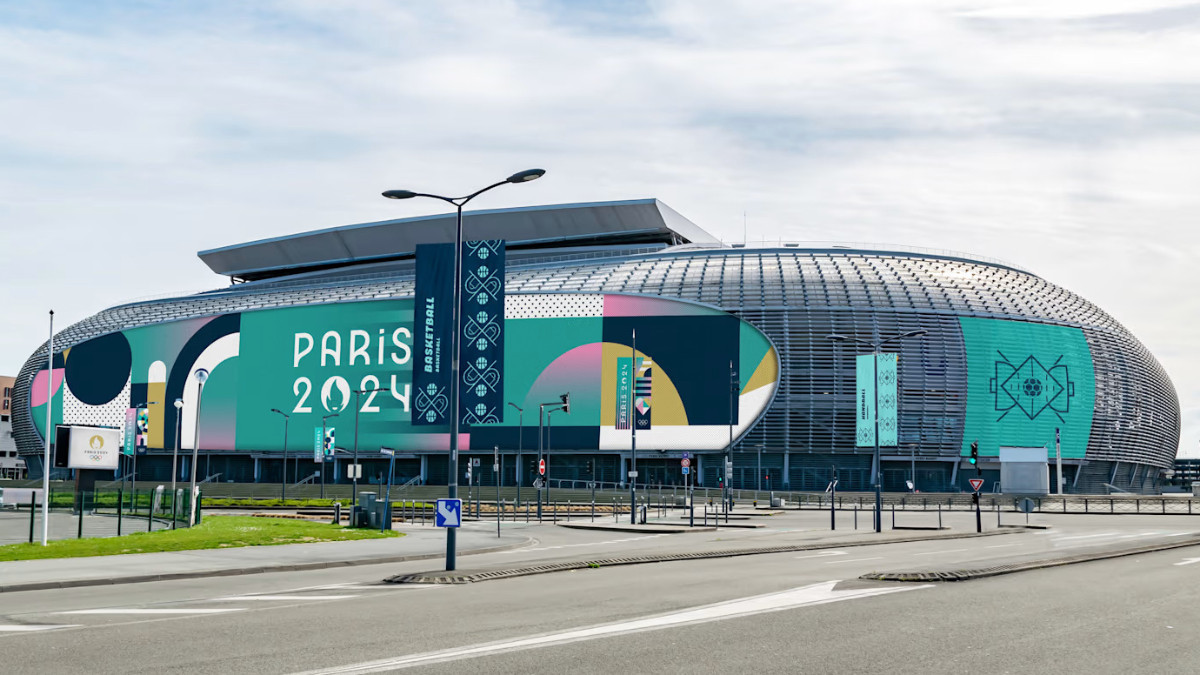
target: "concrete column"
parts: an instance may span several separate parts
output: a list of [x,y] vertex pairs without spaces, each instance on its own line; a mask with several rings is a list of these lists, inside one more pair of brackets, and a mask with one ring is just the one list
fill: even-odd
[[786,450],[785,449],[783,459],[783,466],[781,480],[781,487],[785,490],[790,490],[790,482],[789,478],[790,474],[790,451]]
[[260,483],[260,463],[258,457],[253,457],[253,474],[255,483]]

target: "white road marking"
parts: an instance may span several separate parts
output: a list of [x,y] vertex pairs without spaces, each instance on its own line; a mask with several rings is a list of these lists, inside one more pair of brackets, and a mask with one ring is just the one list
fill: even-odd
[[55,614],[80,615],[134,615],[138,614],[151,615],[213,614],[241,611],[245,608],[107,608],[105,609],[94,609],[57,612]]
[[1188,565],[1200,562],[1200,558],[1187,558],[1180,562],[1174,563],[1174,566],[1181,566]]
[[535,548],[523,548],[500,552],[497,554],[511,554],[562,549],[567,548],[597,546],[651,539],[668,535],[664,532],[663,534],[649,535],[595,542],[590,542],[539,547]]
[[926,555],[933,555],[951,553],[956,552],[960,552],[970,550],[968,549],[953,549],[949,550],[943,550],[928,552],[914,553],[913,556]]
[[1086,535],[1081,535],[1062,537],[1052,537],[1051,541],[1056,542],[1091,538],[1116,536],[1121,533],[1116,532],[1105,532],[1107,533],[1102,533]]
[[990,549],[995,548],[999,548],[1016,546],[1018,544],[1012,543],[1008,544],[992,545],[984,547]]
[[882,559],[882,557],[868,557],[870,558],[850,559],[840,559],[827,562],[823,564],[838,564],[867,561],[876,560]]
[[432,652],[422,653],[307,672],[303,675],[329,675],[349,673],[373,673],[454,660],[480,657],[491,654],[539,648],[565,643],[709,622],[764,613],[934,587],[930,584],[915,586],[834,590],[835,580],[775,593],[745,598],[692,608],[673,613],[547,634]]
[[232,596],[213,598],[208,601],[217,602],[240,601],[246,600],[253,601],[285,601],[308,600],[337,600],[358,597],[357,595],[240,595],[238,596]]
[[74,627],[74,625],[0,625],[0,633],[7,632],[30,632],[52,630],[57,629]]
[[846,551],[827,551],[811,555],[795,556],[795,559],[803,559],[827,557],[842,555],[846,555]]

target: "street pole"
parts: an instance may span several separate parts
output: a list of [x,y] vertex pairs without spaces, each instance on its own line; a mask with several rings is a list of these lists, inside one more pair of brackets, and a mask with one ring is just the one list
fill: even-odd
[[878,358],[881,353],[880,346],[877,342],[874,346],[873,368],[874,380],[874,396],[875,400],[873,413],[875,430],[874,437],[874,451],[873,468],[875,484],[875,533],[881,533],[882,529],[881,478],[880,473],[881,465],[879,437],[879,399],[878,376]]
[[[458,455],[460,379],[459,375],[461,302],[462,298],[461,287],[463,224],[463,206],[478,195],[507,183],[524,183],[541,177],[546,171],[539,169],[530,169],[512,175],[503,181],[495,183],[464,197],[450,198],[442,196],[405,190],[390,190],[383,193],[384,197],[395,199],[407,199],[417,197],[424,197],[442,200],[456,206],[456,229],[454,255],[454,266],[452,306],[451,366],[450,434],[448,498],[456,500],[458,492]],[[456,570],[456,528],[447,527],[446,571]]]
[[[546,492],[546,502],[548,507],[552,509],[554,508],[551,502],[551,492],[549,470],[551,463],[549,460],[550,448],[550,434],[552,414],[555,410],[553,408],[546,413],[546,448],[545,452],[546,460],[545,488]],[[556,519],[556,508],[554,511]]]
[[[320,498],[324,500],[325,494],[325,466],[327,458],[327,454],[325,451],[325,447],[327,436],[327,420],[331,418],[340,417],[339,413],[322,416],[322,430],[320,460],[320,477],[321,481]],[[329,453],[329,457],[334,457],[336,462],[336,452]]]
[[836,530],[835,506],[836,498],[837,470],[836,465],[831,465],[831,473],[830,492],[831,496],[830,505],[831,527],[831,532]]
[[507,403],[518,411],[519,415],[518,442],[518,446],[516,456],[516,463],[514,467],[514,475],[516,486],[516,504],[520,505],[520,490],[521,486],[520,469],[520,465],[523,446],[523,409],[512,402]]
[[1064,486],[1060,436],[1060,428],[1056,428],[1055,433],[1056,458],[1057,472],[1057,494],[1062,495]]
[[196,407],[193,450],[190,477],[190,491],[189,528],[195,525],[197,493],[196,482],[196,475],[198,456],[202,402],[202,394],[204,386],[209,374],[208,370],[201,368],[194,371],[193,375],[198,384]]
[[172,462],[172,479],[171,488],[172,510],[172,529],[176,529],[177,515],[176,509],[178,496],[177,485],[177,461],[180,444],[180,428],[182,412],[184,405],[183,399],[177,398],[174,402],[174,406],[176,410],[176,430]]
[[636,462],[637,455],[636,436],[636,396],[638,376],[638,366],[636,354],[636,329],[631,330],[631,360],[633,376],[631,386],[632,390],[630,398],[630,414],[629,418],[631,430],[631,461],[629,473],[630,487],[630,524],[636,524],[636,481],[637,477]]
[[[389,448],[381,448],[381,453],[390,455],[387,486],[385,494],[385,501],[383,517],[381,520],[381,533],[386,529],[385,525],[390,525],[391,519],[391,511],[390,492],[393,479],[394,471],[395,451]],[[402,517],[403,515],[403,505],[402,507]]]
[[[538,449],[539,469],[544,461],[543,452],[543,425],[545,406],[547,404],[539,404],[539,422],[538,445]],[[539,484],[537,488],[537,506],[536,513],[539,523],[542,521],[542,488]],[[542,485],[546,484],[544,475],[539,473],[539,478]]]
[[42,546],[46,546],[48,542],[49,506],[49,479],[52,461],[51,454],[52,416],[52,402],[54,371],[53,366],[54,346],[54,338],[53,323],[54,311],[49,310],[49,334],[47,362],[47,391],[44,458],[43,471]]
[[756,489],[756,494],[761,491],[762,470],[761,459],[763,445],[760,444],[756,446],[757,452],[757,465],[758,483]]
[[[730,377],[729,388],[729,423],[728,427],[729,435],[729,440],[725,455],[725,464],[728,465],[732,453],[733,437],[734,411],[734,391],[735,387],[734,383],[735,373],[733,367],[733,360],[729,361],[729,373]],[[724,509],[727,513],[729,509],[729,503],[728,496],[731,495],[731,489],[729,476],[725,476],[721,483],[723,487],[723,492],[722,497]],[[725,468],[724,466],[719,469],[723,472]]]
[[359,414],[361,409],[360,400],[360,396],[365,393],[386,392],[391,390],[387,388],[376,387],[371,389],[359,389],[354,391],[355,397],[355,427],[354,438],[352,480],[353,481],[352,494],[352,510],[356,505],[357,485],[358,475],[360,470],[358,462],[358,452]]
[[502,474],[500,470],[500,462],[499,445],[494,447],[494,459],[493,470],[496,482],[496,498],[495,507],[497,518],[497,537],[500,538],[501,534],[500,484]]
[[290,416],[278,409],[272,408],[271,412],[279,414],[285,419],[284,429],[283,452],[283,463],[281,477],[281,500],[286,500],[286,475],[287,453],[288,428],[290,420]]

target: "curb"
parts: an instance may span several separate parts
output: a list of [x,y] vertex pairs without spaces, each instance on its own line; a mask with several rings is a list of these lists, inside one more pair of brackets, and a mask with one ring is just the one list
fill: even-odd
[[[365,558],[307,563],[298,563],[188,572],[153,574],[119,577],[40,582],[0,585],[0,593],[45,590],[140,583],[283,572],[303,571],[341,567],[410,562],[445,557],[443,552],[427,554]],[[516,549],[527,545],[533,540],[527,537],[525,541],[512,544],[458,552],[459,556],[493,553]]]
[[453,574],[442,572],[432,572],[398,575],[383,579],[385,583],[438,584],[463,584],[566,571],[607,567],[693,560],[699,560],[856,547],[940,540],[975,538],[1004,535],[1013,532],[994,530],[988,532],[919,537],[915,536],[893,538],[886,541],[872,541],[834,542],[706,551],[696,552],[595,559]]
[[877,581],[910,582],[966,581],[1028,571],[1110,559],[1200,545],[1200,536],[1194,536],[1186,540],[1106,552],[1101,552],[982,568],[944,571],[885,572],[879,573],[873,572],[860,576],[859,579]]

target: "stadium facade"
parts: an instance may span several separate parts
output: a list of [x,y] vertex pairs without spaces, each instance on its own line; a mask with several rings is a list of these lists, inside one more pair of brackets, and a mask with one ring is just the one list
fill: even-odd
[[[638,363],[653,376],[652,402],[637,440],[639,482],[681,484],[680,459],[689,453],[700,485],[716,486],[732,438],[733,487],[822,491],[836,466],[840,490],[869,490],[874,449],[856,437],[860,407],[855,358],[878,344],[897,357],[896,445],[881,448],[883,489],[902,492],[914,478],[917,490],[961,490],[975,473],[965,459],[977,442],[987,491],[1000,487],[1002,448],[1061,448],[1068,492],[1157,492],[1177,452],[1180,414],[1174,387],[1159,363],[1129,331],[1095,305],[1014,265],[955,253],[869,246],[726,245],[656,199],[470,212],[465,217],[466,238],[506,240],[504,406],[489,423],[466,427],[460,468],[480,457],[482,483],[493,485],[492,454],[500,448],[503,484],[529,483],[541,433],[553,479],[621,482],[629,468],[631,434],[616,380],[636,334]],[[416,244],[453,241],[454,216],[446,215],[352,225],[203,251],[200,259],[233,283],[212,292],[113,306],[57,334],[53,372],[46,371],[46,344],[31,356],[16,379],[12,432],[33,476],[41,473],[47,378],[52,378],[54,423],[124,427],[128,408],[152,401],[139,479],[168,480],[175,441],[187,455],[199,438],[200,478],[278,483],[283,475],[284,411],[287,415],[288,483],[312,475],[322,428],[336,427],[336,446],[359,449],[367,481],[376,482],[387,467],[377,452],[382,445],[397,450],[396,479],[446,482],[447,429],[415,426],[410,418]],[[571,392],[572,412],[554,412],[539,426],[539,407]],[[195,367],[213,372],[204,389],[197,435]],[[324,467],[328,481],[346,482],[344,455]]]

